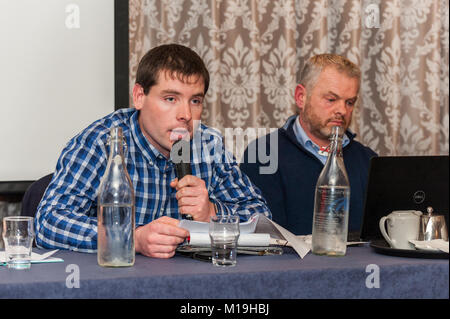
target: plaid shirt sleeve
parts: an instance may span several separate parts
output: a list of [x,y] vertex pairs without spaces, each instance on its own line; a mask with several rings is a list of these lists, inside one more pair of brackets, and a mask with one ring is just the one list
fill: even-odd
[[253,213],[261,213],[271,219],[272,217],[270,210],[267,205],[266,201],[263,197],[261,192],[251,181],[247,175],[241,171],[232,154],[224,148],[221,137],[215,148],[220,150],[217,154],[212,154],[215,158],[214,171],[211,183],[210,199],[216,206],[219,212],[225,214],[238,214],[243,222],[248,220]]
[[46,191],[38,208],[35,220],[36,242],[39,247],[67,249],[83,252],[95,252],[97,248],[97,225],[96,210],[93,204],[96,197],[96,191],[106,166],[107,157],[104,143],[97,130],[86,134],[76,136],[70,141],[62,152],[57,164],[53,178]]

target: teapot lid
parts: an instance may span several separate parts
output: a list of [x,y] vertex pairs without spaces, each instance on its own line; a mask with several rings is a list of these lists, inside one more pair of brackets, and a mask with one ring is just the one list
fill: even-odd
[[435,217],[438,218],[438,217],[442,217],[444,215],[439,215],[435,213],[434,214],[434,209],[430,206],[428,207],[427,208],[427,214],[422,216],[425,216],[429,218]]

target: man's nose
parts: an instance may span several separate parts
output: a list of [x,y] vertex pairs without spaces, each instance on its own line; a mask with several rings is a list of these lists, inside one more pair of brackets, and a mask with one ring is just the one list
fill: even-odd
[[348,110],[347,111],[346,101],[344,100],[339,100],[335,105],[334,113],[337,114],[341,114],[339,115],[345,116]]
[[191,110],[189,102],[182,102],[178,109],[177,118],[180,121],[186,121],[186,122],[190,121],[192,117]]

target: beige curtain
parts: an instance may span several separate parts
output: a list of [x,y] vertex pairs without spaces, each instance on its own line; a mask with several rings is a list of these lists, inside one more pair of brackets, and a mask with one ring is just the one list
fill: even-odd
[[202,56],[211,74],[211,84],[202,118],[203,122],[222,131],[226,128],[278,128],[295,112],[294,90],[303,62],[312,55],[325,52],[332,52],[345,56],[360,66],[363,74],[359,106],[355,111],[351,128],[358,134],[357,139],[382,155],[436,155],[449,153],[449,5],[447,0],[261,0],[130,0],[130,92],[134,83],[138,61],[149,49],[160,44],[175,42],[189,46]]

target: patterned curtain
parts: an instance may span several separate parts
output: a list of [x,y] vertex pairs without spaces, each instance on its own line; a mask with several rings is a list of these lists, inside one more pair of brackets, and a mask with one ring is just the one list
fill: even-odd
[[351,129],[358,134],[357,139],[382,155],[434,155],[449,154],[449,1],[443,0],[210,0],[130,0],[130,92],[133,85],[139,60],[150,48],[165,43],[178,43],[191,47],[204,59],[211,74],[211,83],[201,121],[224,132],[225,128],[276,128],[282,126],[287,118],[295,112],[294,91],[299,73],[305,60],[317,53],[332,52],[345,56],[360,66],[363,74],[359,102],[354,114]]

